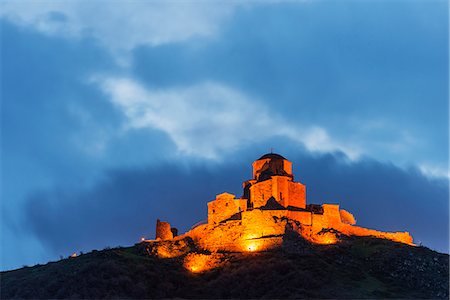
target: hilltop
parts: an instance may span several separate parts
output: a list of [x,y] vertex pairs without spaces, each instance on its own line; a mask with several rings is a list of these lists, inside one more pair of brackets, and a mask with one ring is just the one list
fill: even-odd
[[[131,247],[94,251],[77,257],[1,273],[1,298],[194,298],[409,298],[449,298],[449,256],[423,247],[417,247],[382,239],[370,237],[351,237],[337,244],[329,245],[317,245],[297,238],[286,243],[283,247],[269,251],[246,253],[233,252],[205,253],[193,248],[178,257],[170,258],[162,258],[150,252],[148,243],[141,243]],[[218,257],[217,267],[196,273],[186,265],[186,258],[191,255],[209,255]]]
[[356,226],[356,218],[337,204],[306,204],[306,186],[293,180],[292,163],[279,154],[267,153],[252,163],[253,173],[252,179],[243,182],[243,196],[237,199],[234,194],[224,193],[217,195],[215,200],[208,202],[208,219],[197,223],[188,231],[178,236],[178,230],[168,222],[156,220],[155,240],[144,240],[132,247],[101,250],[47,264],[2,273],[1,298],[235,298],[422,298],[449,298],[449,256],[414,245],[412,236],[407,232],[385,232]]

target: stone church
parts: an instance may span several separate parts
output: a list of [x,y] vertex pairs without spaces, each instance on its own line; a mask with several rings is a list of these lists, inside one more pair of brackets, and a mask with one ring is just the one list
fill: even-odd
[[349,212],[340,208],[338,204],[306,204],[306,187],[301,183],[294,181],[291,162],[279,154],[268,153],[253,162],[253,178],[243,183],[243,196],[238,198],[228,192],[217,195],[215,200],[208,203],[208,215],[207,222],[199,223],[189,231],[177,237],[177,231],[166,222],[157,221],[156,240],[179,240],[189,237],[201,248],[210,251],[263,251],[281,246],[287,233],[294,233],[313,243],[320,244],[331,244],[338,243],[344,236],[373,236],[413,245],[413,240],[408,232],[383,232],[356,226],[356,221],[353,215]]

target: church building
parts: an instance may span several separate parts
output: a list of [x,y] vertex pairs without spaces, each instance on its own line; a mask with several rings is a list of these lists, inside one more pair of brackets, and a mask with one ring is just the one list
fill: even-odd
[[157,240],[181,239],[189,237],[201,248],[211,251],[262,251],[281,246],[285,235],[288,231],[296,234],[313,243],[320,244],[333,244],[339,242],[344,236],[373,236],[413,245],[413,238],[406,232],[383,232],[356,226],[356,221],[353,215],[349,212],[340,208],[338,204],[307,204],[306,197],[306,187],[302,183],[294,181],[291,162],[279,154],[269,153],[262,156],[252,163],[253,170],[251,179],[243,182],[243,193],[240,199],[229,193],[218,194],[215,199],[207,204],[208,210],[207,222],[199,222],[191,230],[180,236],[175,235],[176,230],[166,222],[157,222]]

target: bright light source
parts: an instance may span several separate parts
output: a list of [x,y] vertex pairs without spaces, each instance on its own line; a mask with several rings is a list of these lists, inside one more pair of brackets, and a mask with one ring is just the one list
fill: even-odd
[[257,250],[258,248],[256,244],[257,243],[252,242],[254,243],[250,243],[247,245],[247,249],[249,252],[253,252]]

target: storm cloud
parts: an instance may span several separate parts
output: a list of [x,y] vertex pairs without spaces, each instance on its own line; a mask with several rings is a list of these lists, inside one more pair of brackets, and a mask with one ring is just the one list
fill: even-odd
[[[137,169],[112,170],[107,172],[102,180],[87,190],[49,190],[30,195],[26,205],[27,228],[33,231],[50,251],[56,255],[60,253],[67,254],[76,251],[112,246],[133,244],[141,237],[154,238],[155,222],[157,218],[169,221],[182,232],[189,230],[191,225],[206,218],[206,203],[214,199],[215,195],[227,191],[241,196],[241,183],[251,175],[251,161],[238,160],[228,164],[217,165],[213,167],[199,164],[186,168],[170,164],[155,169],[150,167]],[[359,225],[386,231],[411,231],[416,243],[422,243],[436,250],[448,252],[448,201],[448,183],[444,180],[430,180],[417,170],[403,170],[391,164],[383,164],[369,159],[351,164],[343,154],[313,155],[307,152],[300,152],[292,158],[297,180],[307,185],[307,203],[338,203],[356,216]]]
[[203,2],[178,3],[130,1],[126,5],[104,1],[39,1],[3,1],[0,15],[1,45],[1,153],[1,269],[8,269],[41,262],[76,251],[135,243],[141,236],[152,237],[156,218],[167,219],[182,231],[206,217],[206,203],[225,190],[240,195],[242,182],[250,176],[250,163],[271,147],[294,162],[297,179],[308,186],[308,203],[338,203],[355,214],[360,225],[383,230],[410,230],[417,241],[437,250],[447,251],[448,233],[448,4],[444,1],[425,2],[415,1],[357,1],[351,2],[295,1],[207,4]]

